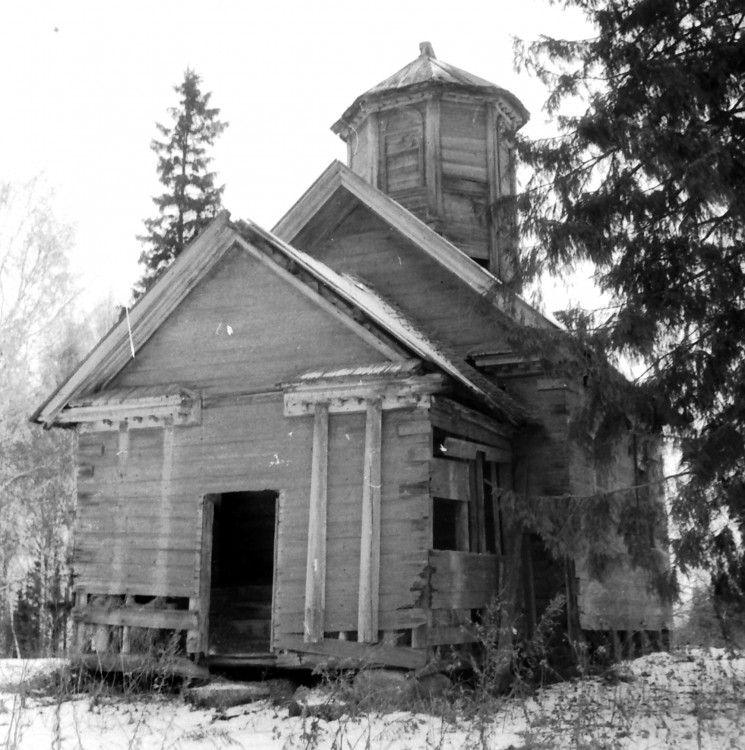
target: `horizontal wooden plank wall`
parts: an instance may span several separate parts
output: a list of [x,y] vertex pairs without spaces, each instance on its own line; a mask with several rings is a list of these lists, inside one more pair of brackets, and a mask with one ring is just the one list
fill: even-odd
[[[383,411],[381,437],[381,471],[378,630],[410,629],[424,622],[419,599],[425,580],[430,531],[429,524],[428,464],[431,453],[430,427],[425,409]],[[329,421],[326,568],[324,629],[326,633],[356,633],[359,622],[359,590],[366,420],[365,412],[347,414],[330,414]],[[277,645],[288,642],[284,635],[303,635],[308,516],[306,499],[290,497],[281,518],[276,597]],[[289,501],[299,502],[300,506],[290,507]]]
[[331,361],[353,364],[380,360],[381,355],[350,330],[258,261],[235,247],[226,256],[207,279],[194,290],[113,382],[115,386],[144,386],[174,383],[198,389],[208,394],[214,392],[233,393],[268,389],[309,369],[326,365]]
[[[445,397],[436,396],[429,411],[432,424],[438,430],[435,450],[439,457],[432,458],[430,472],[430,489],[433,497],[460,502],[456,524],[456,550],[431,550],[429,555],[431,576],[428,591],[428,624],[418,635],[417,641],[431,647],[472,643],[477,640],[471,611],[486,608],[494,601],[500,590],[500,579],[505,563],[502,551],[499,506],[496,492],[485,492],[485,480],[496,487],[498,475],[500,486],[511,487],[512,433],[510,428]],[[487,529],[485,514],[488,501],[491,520]]]
[[307,533],[307,499],[309,494],[311,425],[307,419],[294,420],[288,427],[283,416],[282,394],[238,406],[224,402],[204,408],[202,425],[173,429],[169,489],[165,504],[162,499],[164,429],[134,430],[129,435],[129,453],[126,468],[126,485],[119,484],[118,470],[119,437],[117,431],[80,434],[81,472],[74,563],[77,585],[89,593],[193,598],[199,595],[202,503],[205,494],[282,488],[288,505],[304,515],[304,526]]

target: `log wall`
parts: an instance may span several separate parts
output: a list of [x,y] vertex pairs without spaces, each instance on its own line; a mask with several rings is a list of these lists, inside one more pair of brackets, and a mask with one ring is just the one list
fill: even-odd
[[[426,572],[429,525],[428,475],[431,440],[426,410],[383,411],[381,472],[382,478],[381,509],[379,627],[381,631],[402,630],[421,624],[423,620],[420,598]],[[365,414],[331,414],[329,419],[326,587],[326,605],[323,631],[328,637],[337,637],[340,632],[355,640],[358,623],[358,604]],[[302,636],[304,629],[308,505],[306,497],[288,498],[280,519],[277,585],[277,646],[287,642],[286,636]]]

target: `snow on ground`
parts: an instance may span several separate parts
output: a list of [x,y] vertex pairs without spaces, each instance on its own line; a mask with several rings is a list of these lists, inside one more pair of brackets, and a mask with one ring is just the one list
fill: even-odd
[[287,708],[263,701],[222,711],[194,709],[177,695],[122,696],[103,691],[56,696],[34,676],[55,671],[63,663],[58,660],[0,661],[0,749],[5,750],[76,750],[246,748],[252,750],[477,750],[505,750],[562,748],[652,750],[671,747],[675,750],[745,748],[745,656],[717,650],[653,654],[615,667],[606,677],[564,682],[542,690],[530,697],[469,705],[455,700],[432,711],[380,713],[362,711],[330,721],[309,716],[289,717]]

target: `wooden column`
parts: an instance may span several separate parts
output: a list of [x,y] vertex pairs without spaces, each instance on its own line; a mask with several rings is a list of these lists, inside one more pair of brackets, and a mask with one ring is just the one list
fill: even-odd
[[[110,527],[113,531],[111,547],[108,551],[111,561],[111,583],[122,584],[120,593],[125,593],[123,580],[124,574],[124,549],[126,542],[127,513],[126,484],[130,447],[130,435],[127,421],[121,421],[118,427],[117,458],[117,502],[114,509]],[[105,630],[107,626],[99,626],[98,631]],[[101,542],[106,543],[102,538]]]
[[327,403],[317,403],[315,407],[312,456],[308,538],[308,548],[306,574],[304,637],[305,643],[315,643],[323,640],[324,627],[327,515],[328,446],[329,436],[329,407]]
[[380,564],[380,512],[382,476],[381,472],[382,424],[382,408],[381,401],[377,399],[367,403],[362,499],[362,510],[358,618],[358,642],[373,643],[377,641],[378,627]]
[[201,505],[200,551],[199,562],[199,596],[197,602],[190,600],[190,609],[196,605],[198,612],[198,632],[188,631],[187,636],[187,652],[192,653],[200,653],[207,654],[209,650],[209,614],[211,603],[211,569],[213,546],[213,536],[215,501],[216,495],[206,495],[203,499]]
[[167,417],[164,422],[162,450],[161,478],[158,513],[158,526],[160,543],[162,548],[158,557],[158,563],[154,578],[157,591],[166,591],[169,568],[168,561],[168,550],[171,546],[172,507],[171,500],[171,487],[174,446],[174,422],[172,417]]

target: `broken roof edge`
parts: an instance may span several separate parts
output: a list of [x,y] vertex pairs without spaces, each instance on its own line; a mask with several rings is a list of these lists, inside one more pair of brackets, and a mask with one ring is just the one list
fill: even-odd
[[334,160],[321,174],[275,225],[271,232],[290,244],[338,188],[344,188],[364,205],[449,271],[459,277],[462,281],[487,300],[498,310],[517,323],[538,328],[564,328],[559,322],[537,310],[487,270],[393,199],[367,182],[340,161]]

